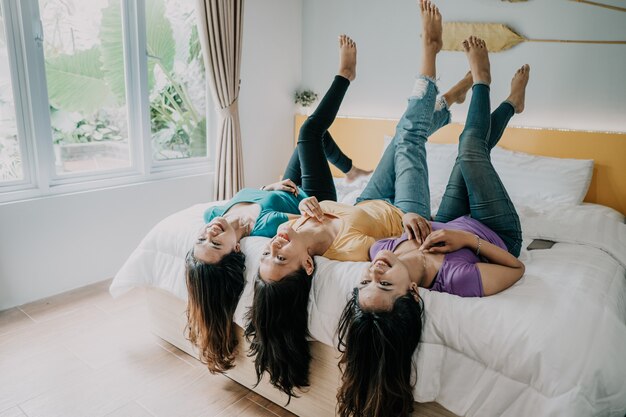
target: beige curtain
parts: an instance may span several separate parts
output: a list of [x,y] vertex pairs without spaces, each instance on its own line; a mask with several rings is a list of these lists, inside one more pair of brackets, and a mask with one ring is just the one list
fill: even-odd
[[218,108],[218,130],[216,148],[214,194],[215,199],[229,199],[243,187],[243,174],[240,123],[239,121],[238,100],[240,81],[240,71],[243,15],[243,0],[197,0],[198,28],[207,75],[214,100]]

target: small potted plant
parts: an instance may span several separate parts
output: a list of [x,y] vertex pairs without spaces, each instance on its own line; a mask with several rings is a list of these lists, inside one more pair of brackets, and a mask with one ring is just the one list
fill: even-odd
[[301,90],[303,91],[297,90],[294,97],[295,99],[295,104],[298,105],[298,109],[299,113],[308,115],[310,112],[310,106],[316,101],[318,97],[317,93],[316,93],[311,90]]

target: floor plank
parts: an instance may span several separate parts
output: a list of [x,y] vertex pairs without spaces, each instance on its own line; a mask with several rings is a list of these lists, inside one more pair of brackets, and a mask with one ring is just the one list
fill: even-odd
[[213,375],[201,369],[197,369],[198,378],[194,379],[190,378],[180,384],[178,388],[168,392],[156,393],[151,393],[138,400],[139,404],[158,417],[180,417],[205,416],[214,416],[219,414],[246,395],[250,390],[221,375]]
[[111,297],[108,292],[111,280],[106,280],[101,282],[76,289],[51,297],[25,304],[19,307],[27,315],[37,322],[50,320],[56,318],[78,311],[87,306],[93,306],[99,302],[104,303],[110,301]]
[[0,311],[0,336],[16,331],[23,329],[34,323],[34,321],[22,311],[18,308],[12,308],[4,311]]
[[27,417],[22,411],[22,410],[17,407],[13,407],[13,408],[7,410],[3,412],[0,412],[0,417]]
[[135,402],[131,402],[107,415],[106,417],[153,417],[153,415],[146,410]]
[[[262,417],[277,417],[277,415],[253,401],[245,397],[226,409],[215,417],[253,417],[257,416]],[[206,415],[206,417],[212,417],[215,415]]]

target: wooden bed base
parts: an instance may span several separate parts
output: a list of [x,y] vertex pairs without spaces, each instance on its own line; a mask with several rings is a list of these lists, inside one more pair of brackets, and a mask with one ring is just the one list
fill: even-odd
[[[254,387],[256,380],[253,360],[246,355],[248,344],[243,337],[243,330],[238,327],[240,343],[239,355],[236,360],[236,366],[225,375],[230,378],[295,414],[304,417],[316,417],[335,416],[336,393],[340,380],[340,373],[337,365],[339,355],[337,350],[319,342],[311,342],[311,351],[313,358],[310,371],[310,387],[297,398],[293,398],[287,406],[287,396],[271,386],[265,377],[258,386]],[[186,323],[186,303],[168,292],[154,288],[145,288],[148,309],[151,317],[152,330],[155,334],[193,357],[198,358],[197,352],[183,334]],[[436,403],[416,404],[413,416],[434,417],[457,417]]]

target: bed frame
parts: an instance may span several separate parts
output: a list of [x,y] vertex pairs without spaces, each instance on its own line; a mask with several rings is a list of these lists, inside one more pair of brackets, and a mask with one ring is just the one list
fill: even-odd
[[[507,128],[499,146],[509,149],[533,154],[566,158],[595,159],[594,175],[585,201],[606,205],[626,214],[626,133],[609,133],[518,128]],[[299,416],[310,417],[335,416],[335,398],[340,379],[340,375],[337,365],[339,355],[336,349],[318,342],[311,342],[312,361],[310,372],[310,388],[298,398],[293,398],[288,406],[286,396],[271,386],[265,378],[255,387],[256,379],[252,360],[245,355],[248,345],[242,336],[243,330],[239,328],[240,348],[235,367],[227,373],[228,377]],[[330,129],[335,140],[360,168],[374,169],[383,150],[384,136],[392,136],[398,120],[345,118],[339,117]],[[147,287],[146,294],[154,333],[185,352],[197,358],[198,354],[185,338],[183,333],[186,323],[185,302],[161,290]],[[428,140],[438,143],[455,143],[463,126],[458,124],[451,124],[441,129]],[[455,417],[452,413],[435,403],[416,404],[414,416],[443,417]],[[295,138],[306,117],[298,114],[295,121]],[[333,169],[335,175],[340,176],[339,172]]]

